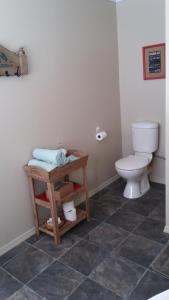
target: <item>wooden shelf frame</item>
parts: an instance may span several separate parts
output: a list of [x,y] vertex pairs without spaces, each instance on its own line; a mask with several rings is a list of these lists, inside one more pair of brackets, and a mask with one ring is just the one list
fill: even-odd
[[[25,165],[24,169],[28,176],[31,193],[33,209],[35,223],[36,233],[38,237],[40,231],[54,237],[55,244],[60,244],[60,237],[69,230],[85,219],[90,220],[90,206],[88,194],[87,179],[87,173],[86,169],[87,167],[88,155],[80,151],[76,150],[68,150],[68,155],[72,154],[78,157],[78,159],[72,162],[61,167],[56,168],[49,172],[37,167]],[[66,221],[62,226],[59,226],[58,221],[58,209],[62,204],[76,199],[81,193],[85,194],[85,202],[86,206],[85,210],[77,210],[77,220],[73,222]],[[61,198],[55,196],[54,187],[54,181],[61,179],[69,180],[69,175],[82,168],[82,173],[83,177],[81,186],[77,189],[65,196]],[[42,226],[39,221],[38,206],[46,207],[51,210],[52,223],[53,231],[47,229],[44,224]],[[45,200],[40,198],[35,192],[35,181],[40,181],[45,182],[47,186],[49,199]]]

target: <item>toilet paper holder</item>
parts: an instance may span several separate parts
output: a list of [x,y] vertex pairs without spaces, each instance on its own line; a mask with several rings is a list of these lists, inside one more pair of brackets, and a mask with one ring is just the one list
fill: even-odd
[[107,132],[105,131],[101,131],[99,126],[97,126],[96,129],[96,139],[97,141],[101,141],[105,139],[106,137],[107,139]]

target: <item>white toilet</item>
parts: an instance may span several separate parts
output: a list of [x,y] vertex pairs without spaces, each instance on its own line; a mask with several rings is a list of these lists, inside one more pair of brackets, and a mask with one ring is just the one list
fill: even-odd
[[117,173],[123,178],[127,180],[127,183],[124,190],[123,194],[125,198],[131,199],[140,197],[148,191],[150,187],[148,176],[148,166],[152,160],[153,156],[152,154],[157,150],[158,146],[158,126],[159,126],[157,122],[145,121],[140,122],[136,122],[132,124],[132,139],[133,145],[134,155],[130,155],[115,162],[115,166]]

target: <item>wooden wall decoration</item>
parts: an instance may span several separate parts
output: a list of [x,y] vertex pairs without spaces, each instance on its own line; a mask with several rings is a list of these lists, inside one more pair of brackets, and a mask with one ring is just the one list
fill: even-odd
[[0,45],[0,76],[19,76],[23,75],[28,74],[27,56],[26,55],[24,49],[25,48],[19,48],[18,52],[13,52]]

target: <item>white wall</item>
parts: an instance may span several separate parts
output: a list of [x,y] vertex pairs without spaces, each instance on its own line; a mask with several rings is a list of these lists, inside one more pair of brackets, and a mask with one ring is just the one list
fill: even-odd
[[[61,142],[67,147],[79,148],[89,153],[90,157],[88,171],[89,188],[93,189],[115,175],[114,163],[121,155],[120,107],[119,102],[118,69],[115,4],[109,1],[97,0],[14,0],[0,0],[0,43],[11,50],[17,51],[20,46],[24,46],[28,52],[29,70],[29,75],[21,78],[0,78],[1,99],[0,108],[1,165],[0,172],[1,207],[0,214],[0,244],[1,250],[4,245],[31,229],[33,224],[32,208],[27,179],[22,167],[31,157],[33,147],[55,147]],[[98,125],[109,133],[108,139],[101,143],[95,141],[95,129]]]
[[[117,4],[117,18],[118,36],[119,58],[120,90],[121,113],[122,127],[122,147],[124,156],[132,153],[131,132],[130,124],[134,121],[145,120],[144,119],[158,121],[160,124],[160,135],[159,148],[157,154],[161,156],[165,156],[165,80],[143,80],[142,51],[143,46],[165,42],[165,0],[125,0]],[[154,164],[154,170],[152,176],[153,181],[164,183],[165,179],[165,161],[161,159],[155,159]]]

